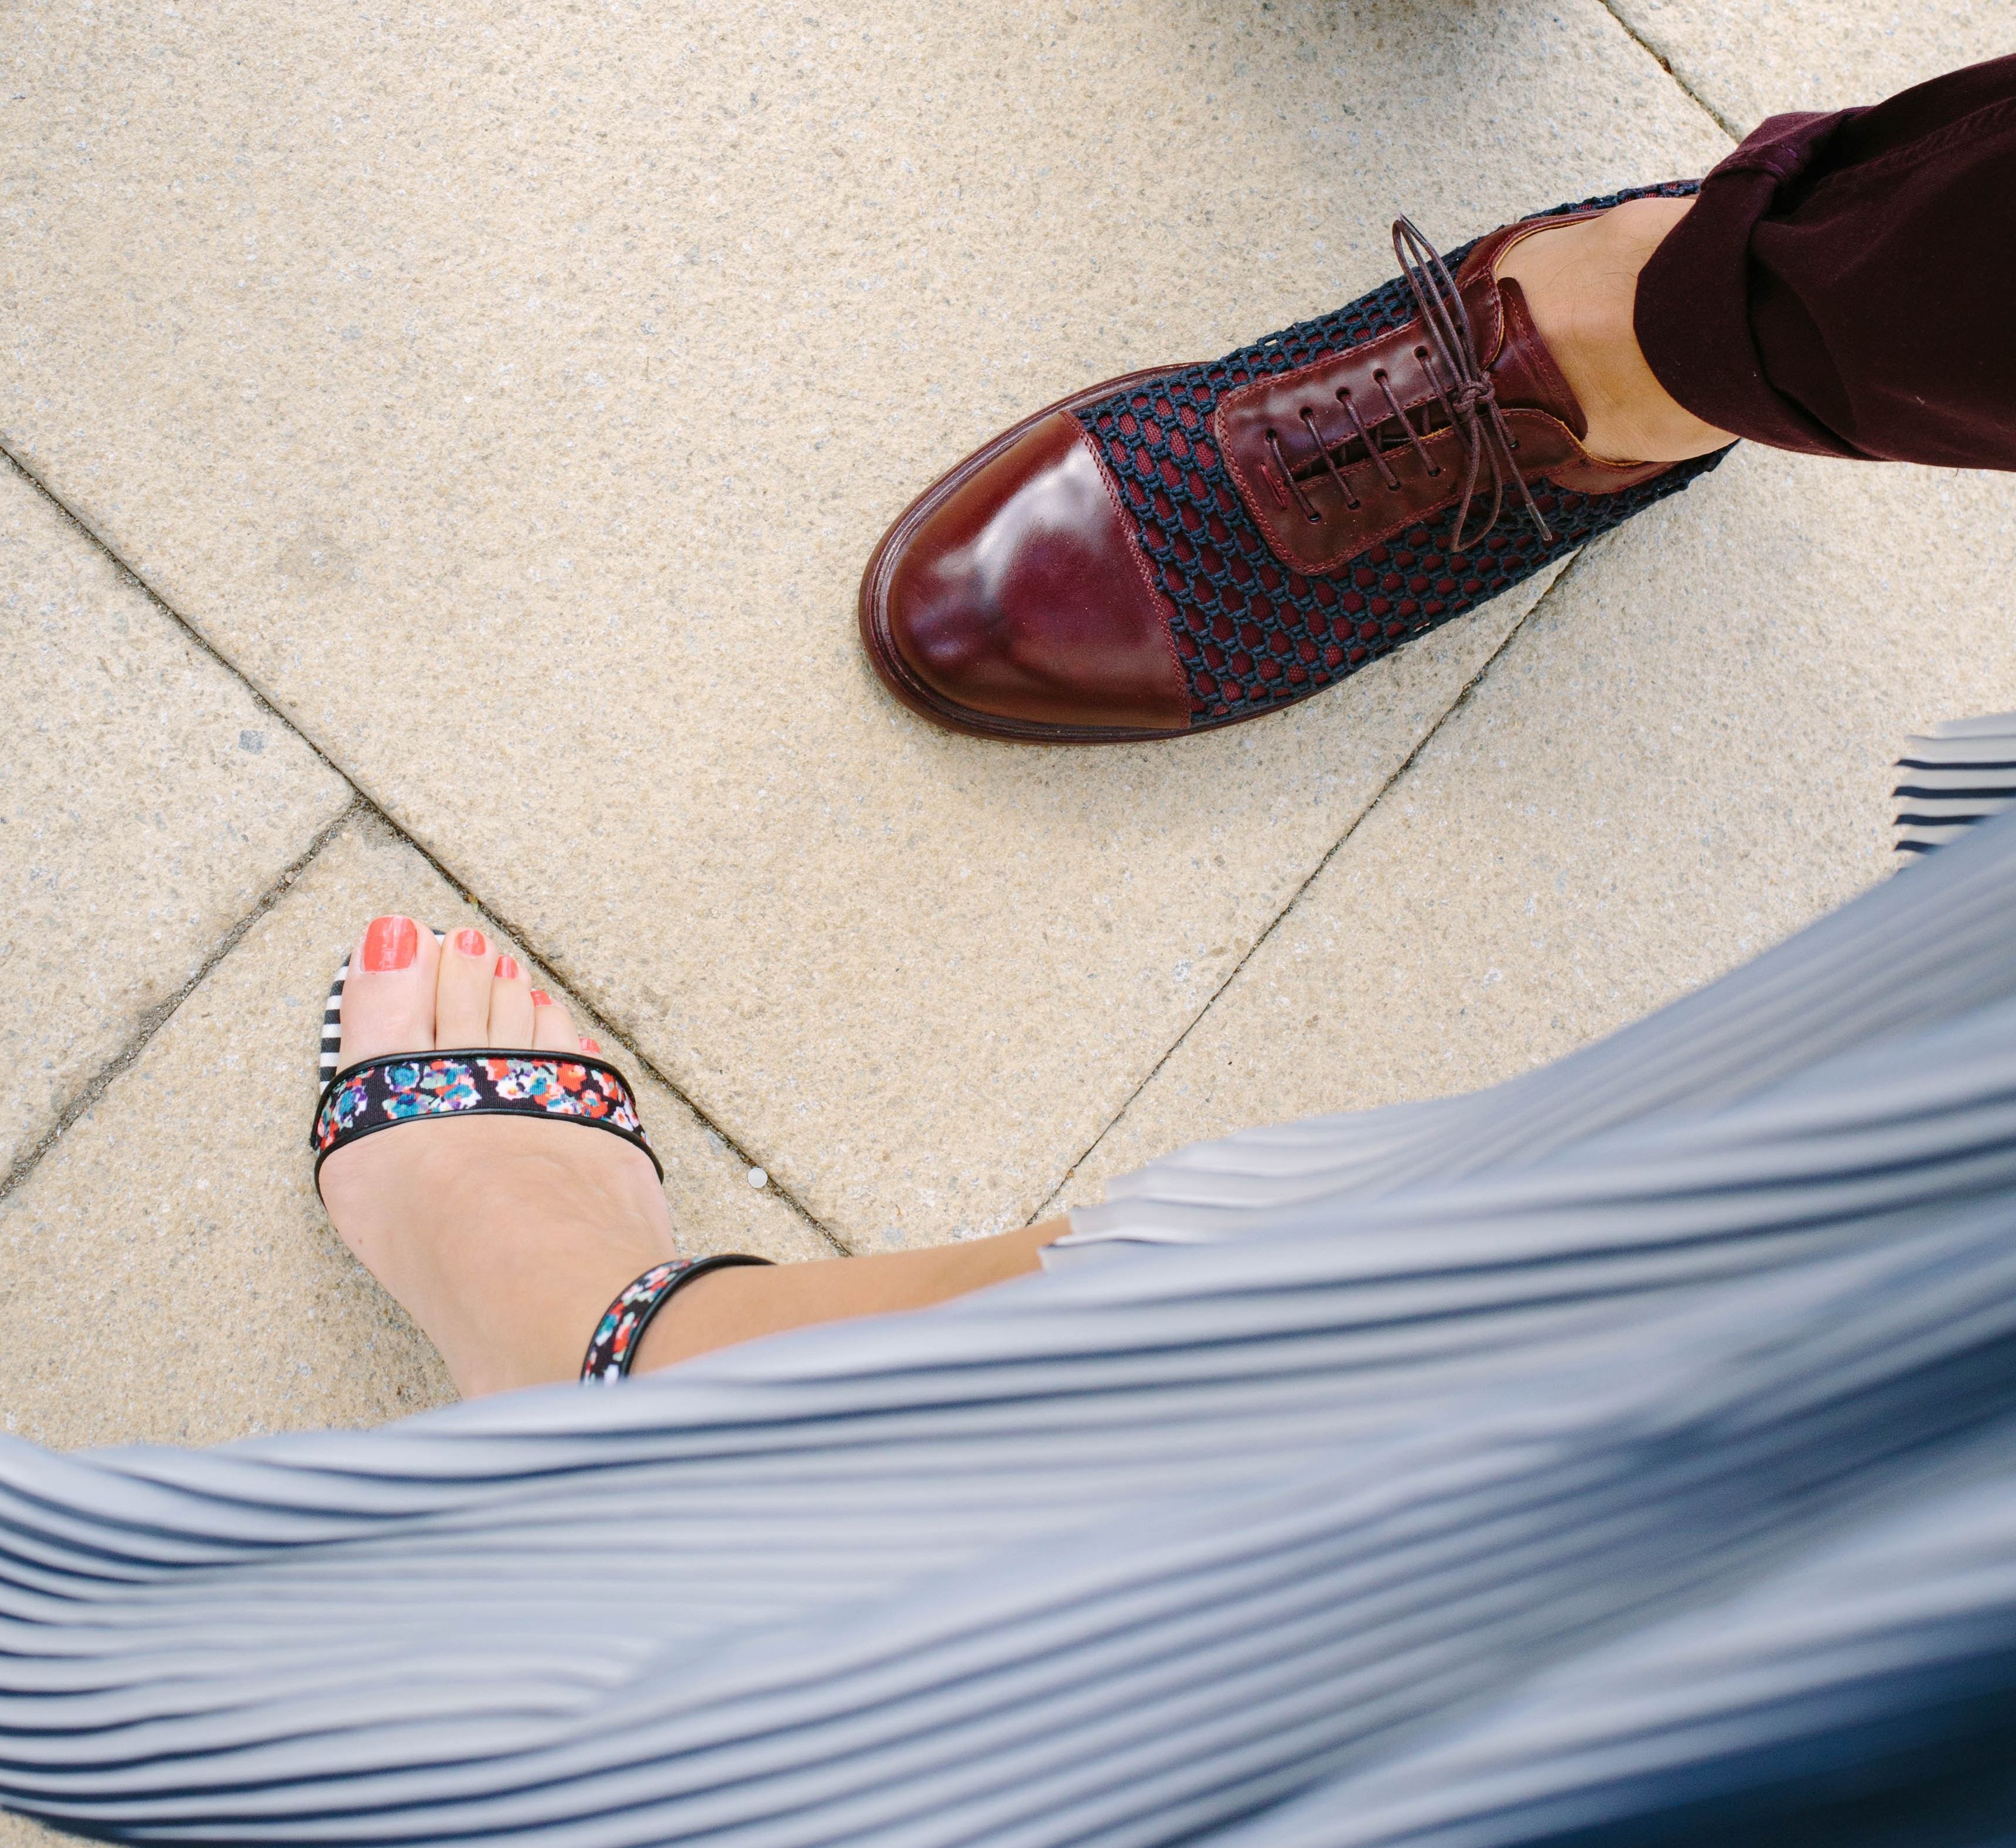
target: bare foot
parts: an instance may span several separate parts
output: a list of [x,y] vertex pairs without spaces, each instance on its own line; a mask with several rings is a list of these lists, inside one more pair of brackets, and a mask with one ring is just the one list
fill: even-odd
[[[627,1142],[574,1122],[516,1116],[437,1116],[408,1121],[334,1149],[321,1167],[322,1195],[340,1236],[436,1344],[463,1395],[578,1379],[590,1336],[615,1296],[646,1271],[677,1254],[663,1195],[649,1158]],[[632,1370],[653,1372],[717,1348],[811,1324],[928,1306],[1036,1268],[1041,1249],[1068,1228],[1061,1218],[989,1239],[830,1262],[711,1271],[678,1289],[646,1328]],[[533,990],[519,966],[473,928],[451,931],[445,944],[402,915],[374,919],[354,951],[343,997],[341,1064],[398,1052],[482,1049],[590,1052],[563,1007]]]
[[[426,1119],[363,1138],[329,1154],[319,1175],[323,1199],[340,1236],[434,1341],[464,1395],[578,1377],[588,1341],[611,1299],[641,1273],[675,1254],[664,1199],[649,1158],[621,1138],[565,1121],[481,1115]],[[588,1049],[563,1007],[533,990],[522,969],[473,928],[451,931],[445,944],[409,918],[375,919],[355,950],[343,998],[342,1063],[398,1052],[485,1048],[571,1052]]]
[[1678,461],[1708,453],[1737,440],[1692,415],[1667,393],[1647,364],[1635,336],[1634,315],[1638,275],[1658,246],[1691,207],[1688,199],[1645,199],[1624,203],[1592,219],[1535,233],[1514,243],[1497,262],[1497,274],[1518,281],[1527,297],[1537,330],[1583,408],[1589,426],[1584,446],[1595,456],[1610,461]]

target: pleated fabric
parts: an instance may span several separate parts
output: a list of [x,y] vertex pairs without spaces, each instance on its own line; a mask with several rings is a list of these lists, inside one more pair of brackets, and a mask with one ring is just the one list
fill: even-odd
[[1989,821],[1742,970],[1557,1065],[1476,1095],[1247,1132],[1156,1162],[1082,1213],[1047,1271],[927,1312],[800,1332],[607,1390],[549,1388],[442,1410],[380,1430],[59,1455],[0,1440],[0,1801],[114,1840],[214,1843],[866,1844],[1210,1844],[1214,1848],[1734,1842],[1937,1848],[2016,1839],[2016,816]]
[[1926,734],[1908,738],[1892,799],[1900,806],[1895,818],[1898,853],[1919,856],[1950,843],[1960,832],[1999,814],[2016,801],[2016,714],[2002,714],[1939,723]]

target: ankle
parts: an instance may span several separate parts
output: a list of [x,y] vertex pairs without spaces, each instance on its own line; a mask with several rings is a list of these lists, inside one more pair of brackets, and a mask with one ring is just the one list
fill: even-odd
[[1584,445],[1593,455],[1615,462],[1672,462],[1710,453],[1735,439],[1694,415],[1665,391],[1645,360],[1634,331],[1636,287],[1643,266],[1691,206],[1690,200],[1647,199],[1625,203],[1594,218],[1535,233],[1514,243],[1497,264],[1498,275],[1519,282],[1538,332],[1581,405],[1589,425]]
[[777,1267],[718,1270],[699,1277],[679,1290],[650,1325],[639,1348],[635,1372],[651,1372],[718,1349],[814,1324],[925,1308],[1039,1269],[1042,1250],[1069,1231],[1068,1219],[1060,1217],[1008,1234],[913,1250]]

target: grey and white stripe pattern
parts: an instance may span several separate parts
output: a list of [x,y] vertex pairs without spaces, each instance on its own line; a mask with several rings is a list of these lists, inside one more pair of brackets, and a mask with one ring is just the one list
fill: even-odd
[[215,1843],[832,1844],[1616,1848],[1650,1841],[1930,1848],[2007,1839],[2016,1821],[2016,819],[1984,826],[1748,966],[1604,1043],[1480,1095],[1248,1133],[1157,1162],[1085,1213],[1051,1271],[927,1313],[804,1331],[601,1393],[556,1387],[449,1409],[375,1432],[291,1435],[191,1453],[145,1448],[59,1456],[0,1439],[0,1801],[113,1839]]
[[1942,723],[1924,735],[1910,736],[1897,767],[1901,775],[1892,798],[1901,805],[1895,820],[1897,853],[1916,856],[1949,843],[1967,829],[2001,813],[2016,797],[2016,714],[2003,714]]

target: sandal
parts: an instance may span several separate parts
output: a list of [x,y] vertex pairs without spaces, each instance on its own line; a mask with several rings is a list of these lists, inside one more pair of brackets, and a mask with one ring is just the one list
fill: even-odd
[[[392,1053],[340,1066],[342,998],[351,964],[347,956],[334,976],[326,1006],[318,1062],[319,1098],[311,1135],[318,1194],[322,1165],[336,1149],[401,1124],[439,1115],[504,1114],[557,1118],[616,1134],[646,1153],[661,1181],[664,1171],[643,1127],[628,1082],[615,1067],[594,1056],[531,1050],[476,1048]],[[731,1253],[672,1260],[653,1266],[620,1293],[599,1321],[588,1344],[580,1378],[610,1384],[628,1375],[646,1326],[679,1288],[710,1270],[771,1263],[753,1254]]]

